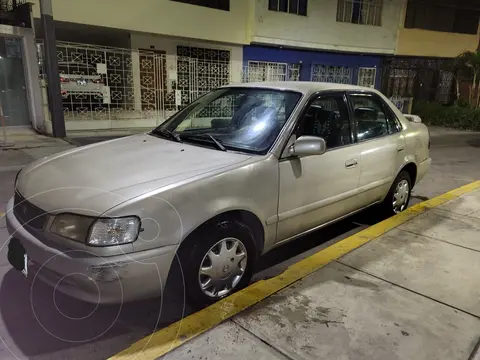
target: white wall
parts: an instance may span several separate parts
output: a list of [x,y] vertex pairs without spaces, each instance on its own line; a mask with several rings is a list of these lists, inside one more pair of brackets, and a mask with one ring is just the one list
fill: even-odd
[[[230,0],[230,11],[225,11],[181,3],[169,0],[53,0],[53,14],[55,19],[60,21],[150,33],[240,44],[248,43],[247,19],[249,15],[249,0]],[[30,0],[35,3],[33,9],[34,17],[40,17],[39,0]]]
[[395,53],[397,34],[403,3],[399,0],[383,0],[382,26],[364,25],[336,22],[337,0],[312,0],[308,1],[307,17],[286,13],[277,12],[268,10],[268,0],[256,0],[254,22],[252,30],[252,41],[258,43],[330,50],[372,53]]

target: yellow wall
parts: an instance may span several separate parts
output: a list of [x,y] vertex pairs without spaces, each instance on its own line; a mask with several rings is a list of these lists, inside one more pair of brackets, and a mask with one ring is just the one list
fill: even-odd
[[451,33],[433,31],[417,29],[412,29],[400,28],[398,34],[397,55],[426,56],[431,57],[454,57],[466,51],[475,51],[479,43],[479,35],[474,35]]
[[[186,4],[168,0],[53,0],[53,13],[55,20],[143,32],[200,39],[214,41],[242,44],[248,43],[247,20],[249,16],[249,9],[251,2],[246,0],[230,0],[230,11],[224,11]],[[38,18],[40,14],[38,0],[34,0],[34,16]]]

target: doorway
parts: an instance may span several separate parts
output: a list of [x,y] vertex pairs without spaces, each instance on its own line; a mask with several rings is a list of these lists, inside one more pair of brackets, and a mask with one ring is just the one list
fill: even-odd
[[11,37],[0,34],[0,105],[2,108],[6,126],[27,126],[31,124],[30,119],[29,105],[25,72],[24,51],[21,37]]

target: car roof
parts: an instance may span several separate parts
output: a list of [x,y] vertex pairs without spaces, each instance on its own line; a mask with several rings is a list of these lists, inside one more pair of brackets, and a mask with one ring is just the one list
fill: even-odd
[[304,94],[311,94],[319,91],[340,90],[350,90],[365,91],[378,92],[372,88],[358,86],[354,85],[320,82],[291,81],[276,81],[274,82],[258,82],[246,83],[230,84],[223,87],[237,87],[260,88],[295,91],[300,92]]

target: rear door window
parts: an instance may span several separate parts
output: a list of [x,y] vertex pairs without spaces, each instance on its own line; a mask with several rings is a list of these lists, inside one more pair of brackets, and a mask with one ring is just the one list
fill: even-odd
[[357,138],[359,142],[365,141],[386,136],[392,133],[390,129],[393,125],[389,123],[393,120],[385,109],[383,101],[377,96],[370,94],[360,93],[362,94],[350,94],[349,98],[353,108],[354,118],[357,125]]

